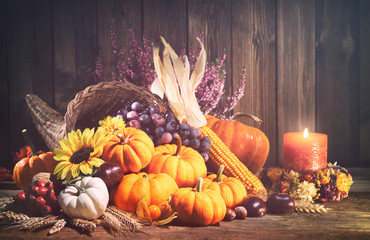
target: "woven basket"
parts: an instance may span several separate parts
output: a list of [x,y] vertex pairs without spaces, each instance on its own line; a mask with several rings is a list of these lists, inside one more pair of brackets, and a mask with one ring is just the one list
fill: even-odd
[[59,140],[66,138],[67,134],[73,130],[97,127],[99,121],[110,115],[115,116],[119,109],[137,100],[146,107],[153,105],[157,105],[163,114],[169,109],[168,105],[164,102],[158,96],[153,94],[144,87],[140,87],[130,83],[124,83],[116,81],[110,82],[102,82],[96,85],[92,85],[77,93],[75,97],[68,105],[66,113],[64,117],[48,105],[36,95],[28,94],[26,97],[26,102],[31,114],[33,120],[39,133],[40,133],[50,150],[53,150],[59,146]]

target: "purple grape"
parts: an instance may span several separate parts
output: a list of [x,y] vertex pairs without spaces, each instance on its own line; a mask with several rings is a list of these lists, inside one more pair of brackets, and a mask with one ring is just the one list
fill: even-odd
[[161,145],[163,145],[164,144],[161,139],[162,138],[157,138],[155,141],[156,146]]
[[189,131],[189,138],[191,139],[198,138],[201,134],[201,133],[200,129],[196,128],[191,128]]
[[200,140],[196,138],[195,139],[191,139],[190,142],[190,147],[191,147],[196,150],[199,148],[200,144]]
[[182,145],[185,146],[187,146],[187,148],[190,144],[190,139],[183,139],[182,141]]
[[161,136],[161,141],[166,144],[170,143],[171,142],[173,138],[171,133],[167,132],[164,132]]
[[202,152],[200,153],[202,157],[203,157],[205,162],[207,162],[209,160],[209,156],[206,152]]
[[129,112],[128,112],[126,117],[128,121],[133,120],[133,119],[137,120],[138,118],[139,117],[137,112],[135,111],[131,111]]
[[152,105],[149,107],[149,111],[151,115],[156,114],[154,113],[159,114],[160,112],[160,110],[158,106]]
[[165,119],[164,118],[160,116],[161,117],[159,117],[155,119],[153,119],[154,125],[157,127],[164,127],[166,123]]
[[131,104],[131,108],[133,111],[140,112],[142,109],[142,104],[138,102],[134,101],[136,102],[134,102]]
[[202,141],[203,137],[200,141],[199,151],[202,152],[208,152],[210,149],[210,142],[209,142],[205,140]]
[[130,110],[126,108],[121,108],[123,109],[118,110],[118,114],[123,115],[123,118],[126,118],[128,113]]
[[157,127],[154,131],[154,135],[156,138],[160,138],[165,131],[166,130],[162,127]]
[[116,117],[123,119],[124,119],[124,116],[121,114],[117,114]]
[[211,139],[207,136],[204,137],[199,140],[202,142],[206,142],[210,144],[211,144]]
[[150,114],[152,115],[150,116],[153,121],[156,119],[162,117],[157,113],[152,113],[154,114]]
[[144,115],[142,114],[150,115],[150,113],[148,109],[143,109],[140,113],[139,111],[139,116]]
[[148,127],[142,127],[141,130],[142,130],[149,135],[151,134],[151,129]]
[[175,132],[178,128],[178,125],[176,121],[170,121],[172,122],[168,122],[165,127],[166,131],[171,133]]
[[174,113],[171,111],[166,111],[165,116],[166,120],[167,118],[171,118],[175,119]]
[[146,126],[150,124],[151,120],[149,115],[145,114],[143,114],[138,117],[138,121],[143,125],[147,125]]
[[141,129],[141,125],[139,121],[134,119],[130,121],[129,121],[127,125],[129,126],[127,127],[133,127],[137,129]]
[[180,129],[190,130],[190,126],[186,123],[184,123],[180,125]]
[[189,130],[187,129],[180,129],[179,132],[180,137],[183,139],[185,139],[189,137]]

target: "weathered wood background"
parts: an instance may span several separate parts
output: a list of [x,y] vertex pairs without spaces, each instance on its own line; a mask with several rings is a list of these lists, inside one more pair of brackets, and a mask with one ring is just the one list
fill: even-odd
[[[111,18],[116,18],[119,41],[124,47],[128,47],[128,28],[132,27],[138,38],[143,34],[156,41],[162,34],[177,52],[184,46],[188,48],[202,30],[205,35],[205,44],[210,62],[215,61],[226,48],[227,60],[226,64],[227,72],[226,92],[230,93],[237,87],[241,68],[246,65],[248,73],[247,85],[244,98],[238,103],[237,110],[254,114],[265,120],[261,128],[270,139],[271,149],[267,164],[271,166],[282,162],[283,133],[291,131],[302,131],[307,126],[310,130],[329,134],[328,160],[349,167],[370,167],[370,1],[366,0],[167,0],[65,0],[61,1],[35,0],[13,0],[0,3],[0,151],[1,165],[11,167],[10,153],[25,145],[20,130],[29,128],[34,139],[39,139],[38,148],[44,148],[27,112],[24,98],[27,93],[37,94],[63,115],[67,105],[77,92],[94,83],[92,76],[97,55],[102,55],[108,70],[113,59],[110,36]],[[245,121],[249,125],[256,126],[252,121]]]

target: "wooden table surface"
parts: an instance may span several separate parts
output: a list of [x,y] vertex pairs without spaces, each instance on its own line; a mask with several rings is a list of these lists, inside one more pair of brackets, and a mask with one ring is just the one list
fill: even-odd
[[[218,226],[197,227],[179,226],[174,224],[162,227],[147,226],[142,229],[142,232],[132,233],[127,236],[119,237],[123,239],[223,239],[314,239],[370,239],[370,169],[350,169],[350,173],[353,175],[354,181],[348,198],[338,202],[329,202],[324,205],[331,209],[328,213],[322,214],[313,214],[293,212],[285,215],[268,215],[258,218],[248,218],[244,220],[235,220],[231,222],[221,222]],[[43,230],[35,233],[20,231],[2,226],[0,229],[0,239],[107,239],[111,239],[118,238],[108,234],[103,227],[98,226],[95,232],[90,235],[82,234],[73,229],[66,227],[61,232],[51,236],[47,236],[48,230]],[[13,196],[18,190],[7,190],[1,189],[0,194],[3,196],[7,195]]]

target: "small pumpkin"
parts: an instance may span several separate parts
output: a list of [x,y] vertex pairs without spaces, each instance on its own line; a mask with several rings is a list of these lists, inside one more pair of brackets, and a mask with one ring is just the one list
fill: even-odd
[[13,170],[13,175],[14,181],[19,188],[26,191],[30,187],[33,176],[41,172],[53,173],[55,167],[58,163],[54,158],[55,155],[54,152],[48,152],[37,155],[30,138],[26,130],[21,131],[27,143],[31,148],[33,156],[24,158],[18,162],[15,166]]
[[204,179],[203,185],[203,189],[210,189],[220,193],[224,200],[227,208],[233,208],[239,205],[246,200],[247,196],[247,192],[245,187],[241,181],[233,177],[228,177],[222,174],[225,165],[221,165],[219,170],[217,174],[212,174],[208,176]]
[[175,144],[169,144],[157,146],[154,153],[153,157],[150,163],[146,169],[146,172],[155,174],[160,173],[166,173],[172,177],[177,184],[179,188],[184,187],[193,187],[196,185],[198,177],[205,177],[207,173],[207,170],[204,159],[197,151],[189,147],[183,146],[179,135],[174,135],[177,141],[177,145]]
[[201,226],[212,225],[218,223],[223,219],[226,214],[226,207],[225,202],[222,197],[219,193],[213,190],[209,189],[204,190],[202,187],[203,180],[200,176],[195,189],[191,188],[181,188],[176,191],[171,197],[170,204],[174,211],[178,213],[178,219],[185,224]]
[[[221,120],[215,117],[206,114],[207,126],[215,132],[230,150],[237,156],[240,161],[244,163],[253,174],[257,173],[264,165],[268,156],[270,146],[269,141],[267,137],[262,131],[257,128],[251,127],[244,124],[240,122],[225,120]],[[242,113],[240,116],[244,116]]]
[[88,220],[92,220],[97,218],[103,215],[105,211],[109,201],[109,195],[108,190],[103,180],[97,177],[85,177],[81,180],[77,181],[72,185],[68,186],[62,191],[60,193],[58,197],[58,202],[63,211],[68,217],[73,218],[80,218]]
[[169,175],[164,173],[154,174],[148,174],[144,172],[140,172],[138,173],[132,173],[124,176],[119,184],[114,191],[113,196],[113,203],[122,210],[134,213],[136,212],[138,202],[143,199],[145,199],[148,206],[153,205],[159,205],[164,202],[168,200],[172,193],[176,191],[178,187],[176,183]]
[[154,150],[154,146],[153,142],[150,138],[144,131],[132,127],[128,127],[123,129],[117,130],[108,143],[104,147],[103,153],[101,157],[104,161],[109,162],[115,163],[119,165],[124,173],[131,172],[139,172],[143,168],[147,166],[151,160]]

